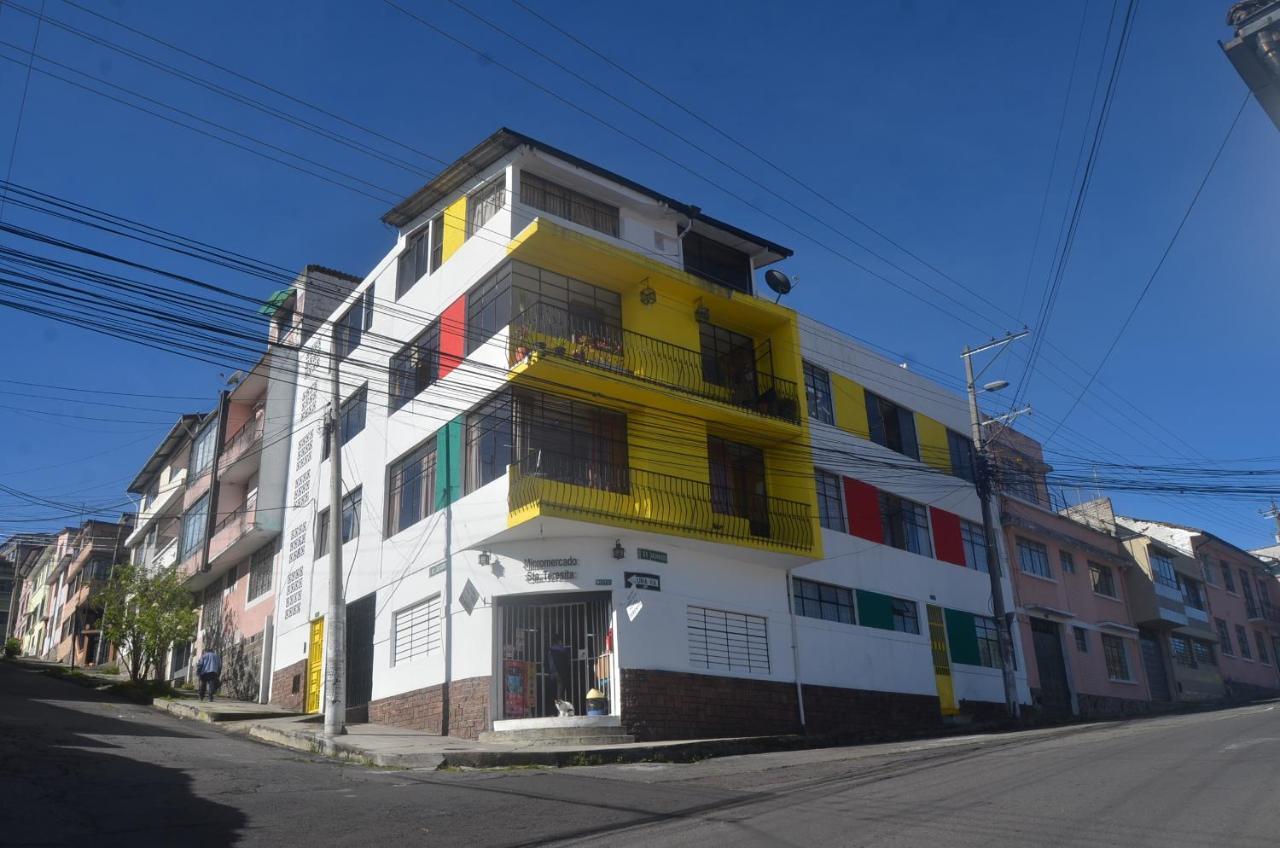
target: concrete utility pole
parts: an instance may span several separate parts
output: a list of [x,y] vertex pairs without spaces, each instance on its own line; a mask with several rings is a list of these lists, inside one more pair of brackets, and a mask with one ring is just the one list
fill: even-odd
[[325,738],[333,738],[344,733],[346,701],[345,684],[346,670],[345,641],[345,592],[342,559],[342,470],[340,412],[341,405],[338,350],[339,328],[336,319],[332,326],[331,349],[331,390],[330,409],[326,419],[326,436],[329,440],[330,452],[330,498],[328,536],[330,572],[329,579],[329,608],[326,620],[326,656],[324,734]]
[[[975,484],[980,501],[986,552],[987,567],[991,588],[993,617],[996,621],[1006,707],[1011,718],[1019,717],[1019,707],[1013,665],[1013,651],[1009,619],[1006,611],[1000,573],[998,550],[991,509],[991,465],[987,455],[981,416],[977,400],[978,389],[972,361],[973,355],[1008,344],[1029,334],[1026,330],[987,343],[973,349],[966,347],[962,354],[965,366],[966,384],[971,422],[971,432],[975,454]],[[983,386],[983,391],[997,391],[1007,385],[1003,380]]]

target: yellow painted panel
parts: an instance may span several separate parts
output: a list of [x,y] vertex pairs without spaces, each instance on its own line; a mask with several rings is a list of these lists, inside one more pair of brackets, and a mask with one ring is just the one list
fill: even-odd
[[940,702],[940,708],[942,716],[952,716],[958,713],[950,664],[948,646],[943,614],[940,607],[926,604],[933,663],[935,667],[935,680]]
[[464,243],[466,236],[466,198],[464,194],[447,207],[444,212],[444,236],[442,248],[442,262],[448,260]]
[[946,427],[942,423],[918,413],[914,413],[921,461],[945,473],[951,473],[952,467]]
[[863,438],[869,438],[870,432],[866,408],[866,399],[863,387],[855,382],[841,375],[832,373],[831,378],[835,423],[840,428]]
[[310,713],[318,713],[320,709],[320,700],[322,684],[324,627],[324,618],[320,617],[311,622],[308,654],[305,703],[305,712]]

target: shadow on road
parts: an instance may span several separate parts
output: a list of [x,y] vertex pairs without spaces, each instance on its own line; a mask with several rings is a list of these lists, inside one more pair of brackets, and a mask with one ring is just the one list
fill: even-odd
[[0,830],[3,845],[141,845],[227,846],[236,843],[247,818],[237,809],[196,796],[191,776],[184,771],[138,758],[147,752],[140,739],[127,747],[110,742],[110,737],[197,738],[161,723],[131,719],[124,714],[127,707],[96,692],[10,667],[0,670]]

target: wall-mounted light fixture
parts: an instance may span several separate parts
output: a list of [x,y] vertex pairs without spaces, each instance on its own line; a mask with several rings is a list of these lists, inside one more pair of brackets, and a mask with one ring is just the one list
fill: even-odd
[[658,297],[656,291],[651,287],[647,285],[639,292],[640,303],[647,306],[655,304]]
[[478,556],[477,562],[481,566],[489,566],[491,562],[491,558],[488,551],[482,551]]
[[615,543],[612,552],[614,559],[620,560],[624,558],[626,554],[625,549],[622,545],[619,538]]
[[710,309],[699,300],[694,311],[694,318],[700,323],[706,323],[710,321]]

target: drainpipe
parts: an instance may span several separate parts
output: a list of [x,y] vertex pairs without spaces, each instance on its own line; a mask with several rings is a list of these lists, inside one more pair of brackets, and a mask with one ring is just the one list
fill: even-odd
[[797,696],[798,712],[801,734],[806,731],[806,721],[804,699],[800,673],[798,638],[798,632],[794,607],[793,569],[788,569],[786,573],[787,597],[791,635],[795,684]]

